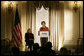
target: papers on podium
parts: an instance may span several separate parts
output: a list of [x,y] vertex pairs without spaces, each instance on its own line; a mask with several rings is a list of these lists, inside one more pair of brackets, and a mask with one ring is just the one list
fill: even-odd
[[40,31],[40,37],[44,38],[42,37],[46,38],[47,37],[48,39],[49,35],[49,31]]

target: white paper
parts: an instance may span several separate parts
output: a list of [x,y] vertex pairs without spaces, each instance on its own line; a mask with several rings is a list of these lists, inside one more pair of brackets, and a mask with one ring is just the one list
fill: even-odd
[[49,31],[40,31],[40,37],[49,37]]

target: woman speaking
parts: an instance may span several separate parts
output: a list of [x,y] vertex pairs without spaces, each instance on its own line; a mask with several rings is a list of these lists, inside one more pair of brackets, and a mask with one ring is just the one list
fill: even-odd
[[[42,21],[41,23],[42,27],[40,27],[40,29],[38,33],[39,36],[40,34],[40,32],[43,31],[49,31],[48,27],[46,27],[46,25],[45,21]],[[48,39],[48,38],[41,37],[40,39],[41,43],[41,46],[43,46],[47,43]]]

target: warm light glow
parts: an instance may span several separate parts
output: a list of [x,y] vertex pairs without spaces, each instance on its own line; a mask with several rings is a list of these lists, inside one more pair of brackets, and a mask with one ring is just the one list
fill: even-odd
[[5,3],[4,1],[4,6],[8,7],[9,2],[7,0]]
[[82,1],[74,1],[74,6],[78,5],[76,6],[80,7],[82,2]]
[[75,1],[74,3],[76,6],[77,2],[77,1]]
[[16,4],[13,0],[12,3],[14,6]]
[[80,5],[82,1],[77,1],[76,4]]
[[7,1],[3,4],[8,5],[8,1]]
[[73,7],[74,5],[74,1],[69,1],[69,6]]
[[62,46],[62,43],[60,42],[59,41],[59,47],[58,49],[59,51]]
[[78,1],[77,3],[78,7],[80,7],[82,3],[82,1]]
[[5,7],[8,7],[10,4],[10,6],[14,6],[16,3],[13,1],[5,1],[4,4]]
[[69,1],[69,5],[72,9],[76,4],[79,8],[81,6],[82,2],[83,1]]

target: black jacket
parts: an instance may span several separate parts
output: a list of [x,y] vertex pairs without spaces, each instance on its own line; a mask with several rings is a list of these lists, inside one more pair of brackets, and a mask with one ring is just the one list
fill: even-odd
[[[28,44],[32,42],[29,41],[29,33],[25,33],[25,41],[27,45],[30,45]],[[31,32],[30,34],[30,39],[33,39],[34,41],[34,36]]]

